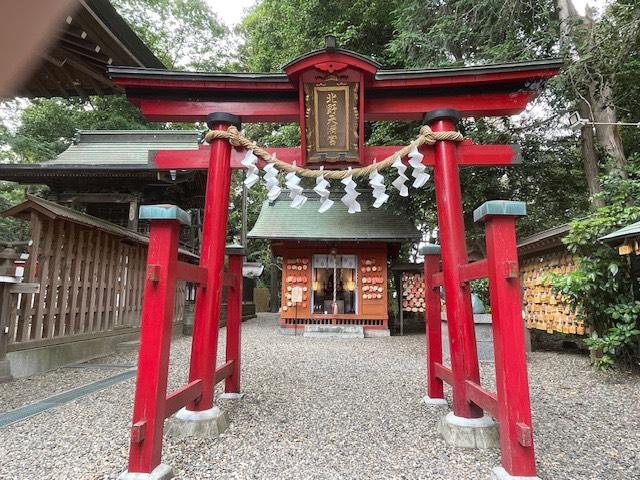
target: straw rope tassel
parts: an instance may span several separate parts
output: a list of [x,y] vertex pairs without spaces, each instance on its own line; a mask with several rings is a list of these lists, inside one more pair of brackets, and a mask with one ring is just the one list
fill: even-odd
[[357,177],[367,176],[375,170],[382,171],[392,166],[398,156],[403,157],[407,156],[414,148],[418,148],[423,145],[432,145],[441,140],[456,141],[460,142],[464,139],[463,135],[457,131],[433,132],[430,127],[425,125],[421,127],[419,135],[416,140],[379,162],[363,167],[346,170],[319,170],[300,167],[279,160],[264,149],[240,133],[236,127],[230,126],[227,131],[209,130],[205,136],[205,141],[210,143],[215,139],[227,139],[232,146],[246,149],[251,151],[258,157],[277,168],[278,170],[308,178],[317,178],[321,176],[328,180],[342,180],[350,176]]

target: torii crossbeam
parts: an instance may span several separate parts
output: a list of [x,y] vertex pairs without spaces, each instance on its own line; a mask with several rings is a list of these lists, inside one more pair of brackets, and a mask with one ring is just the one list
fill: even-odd
[[[271,149],[280,160],[309,168],[322,165],[325,169],[370,165],[374,159],[386,157],[401,147],[373,147],[364,145],[364,122],[377,120],[424,121],[435,133],[455,130],[458,118],[520,114],[562,64],[556,60],[436,70],[381,70],[378,64],[354,52],[338,49],[330,41],[326,48],[303,55],[285,66],[283,73],[256,74],[194,73],[120,67],[110,67],[110,76],[149,120],[180,122],[206,121],[211,129],[222,130],[242,122],[297,122],[301,129],[301,147]],[[433,166],[441,244],[442,272],[435,251],[426,251],[425,272],[427,311],[427,401],[444,403],[443,381],[453,386],[453,419],[472,429],[483,422],[483,411],[499,420],[502,464],[495,472],[501,478],[536,478],[517,268],[514,219],[524,213],[524,205],[500,202],[484,204],[477,218],[487,224],[488,259],[469,264],[466,250],[459,168],[514,164],[520,162],[518,148],[508,145],[477,145],[443,140],[421,148],[424,164]],[[178,211],[145,210],[152,225],[144,306],[140,360],[132,431],[129,470],[123,477],[141,474],[168,479],[170,469],[160,463],[163,420],[182,407],[180,418],[187,429],[219,421],[219,412],[214,404],[213,388],[218,381],[229,379],[225,392],[239,393],[239,320],[233,317],[234,333],[227,341],[227,363],[215,368],[230,177],[231,169],[239,168],[244,152],[233,149],[226,139],[219,138],[195,151],[157,151],[151,161],[159,170],[208,169],[200,267],[188,267],[177,262],[177,226],[181,217]],[[172,308],[170,287],[177,277],[198,282],[190,375],[188,385],[166,396],[166,381],[170,328],[166,329],[168,311]],[[495,345],[497,393],[489,392],[480,385],[469,280],[489,276]],[[451,368],[443,365],[440,332],[440,301],[436,289],[444,285],[451,352]],[[237,269],[239,256],[229,264]],[[164,321],[160,334],[157,327]]]

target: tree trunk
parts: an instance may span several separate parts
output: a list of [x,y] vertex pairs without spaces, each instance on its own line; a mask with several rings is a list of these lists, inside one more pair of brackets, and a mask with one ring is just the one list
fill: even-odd
[[[578,102],[578,109],[580,116],[593,122],[613,123],[617,122],[617,115],[613,102],[613,90],[609,79],[602,79],[601,81],[591,80],[584,92],[577,92],[581,98]],[[597,154],[594,143],[593,127],[589,125],[582,128],[581,135],[581,147],[585,174],[591,198],[591,202],[594,207],[604,206],[604,202],[600,199],[594,199],[593,195],[602,191],[598,178],[599,172]],[[622,141],[620,137],[617,125],[597,125],[595,129],[597,142],[612,160],[612,170],[622,177],[627,176],[624,169],[626,161]],[[557,0],[558,15],[561,21],[560,28],[560,35],[561,45],[565,47],[573,44],[571,26],[572,21],[578,21],[592,29],[594,21],[588,7],[585,16],[578,14],[572,0]]]
[[[591,96],[595,99],[592,104],[593,118],[595,122],[611,123],[615,125],[596,125],[596,135],[598,142],[603,148],[612,161],[612,168],[615,169],[617,174],[624,178],[627,176],[625,169],[626,159],[623,146],[618,127],[615,123],[617,122],[617,113],[613,103],[613,92],[609,82],[605,81],[604,85],[600,86],[597,93],[593,92]],[[596,84],[591,84],[589,90],[597,88]]]
[[[597,154],[594,143],[594,135],[592,125],[584,125],[581,130],[581,149],[583,162],[583,166],[590,196],[591,203],[594,208],[598,208],[604,206],[604,202],[602,198],[594,196],[602,192],[602,188],[599,179],[599,170]],[[582,118],[589,118],[589,106],[584,100],[578,101],[578,110]]]

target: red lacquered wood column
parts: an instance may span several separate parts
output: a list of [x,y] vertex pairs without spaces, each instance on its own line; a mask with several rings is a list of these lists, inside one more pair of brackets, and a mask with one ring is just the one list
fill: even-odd
[[536,472],[526,359],[518,261],[515,228],[515,218],[526,214],[525,204],[520,202],[492,201],[486,203],[473,213],[475,220],[486,222],[486,240],[496,377],[496,386],[502,467],[512,476],[535,476]]
[[[225,242],[227,222],[231,169],[230,165],[231,145],[227,139],[215,139],[211,142],[210,157],[207,181],[200,261],[200,265],[208,270],[207,285],[199,288],[196,299],[189,382],[202,379],[202,394],[201,398],[187,406],[187,410],[198,411],[207,410],[213,407],[214,384],[221,305],[222,277],[224,266]],[[227,130],[230,125],[239,126],[241,120],[237,116],[224,113],[212,113],[206,118],[209,128],[215,130]]]
[[439,272],[440,254],[440,247],[435,245],[428,245],[421,248],[421,252],[425,258],[424,262],[425,310],[426,342],[427,396],[431,399],[444,399],[443,380],[437,377],[434,365],[436,362],[442,364],[442,343],[441,320],[441,311],[439,287],[433,285],[433,275]]
[[[435,147],[434,179],[438,214],[438,222],[442,255],[445,297],[452,369],[453,373],[453,413],[457,416],[469,418],[477,418],[482,416],[482,410],[466,400],[466,379],[479,383],[479,373],[471,299],[469,285],[462,282],[460,267],[468,263],[459,176],[457,142],[451,141],[437,141]],[[455,110],[436,110],[425,115],[425,123],[429,124],[434,132],[455,130],[459,116]]]
[[128,468],[129,472],[149,473],[160,464],[161,456],[169,357],[175,296],[179,228],[180,224],[178,220],[152,220],[147,258],[147,270],[144,291],[138,364]]
[[232,284],[229,288],[227,295],[226,354],[226,362],[233,361],[233,368],[231,376],[226,378],[224,388],[225,393],[240,393],[240,367],[241,345],[242,300],[242,271],[244,260],[244,247],[237,248],[231,247],[227,248],[228,254],[228,269],[232,279]]

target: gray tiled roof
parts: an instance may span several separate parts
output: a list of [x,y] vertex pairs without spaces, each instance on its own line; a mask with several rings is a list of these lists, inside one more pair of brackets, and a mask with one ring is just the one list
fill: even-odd
[[133,131],[111,130],[93,130],[79,132],[73,144],[56,158],[44,163],[48,165],[57,166],[72,165],[149,165],[149,150],[197,150],[200,132],[191,130],[147,130]]
[[371,207],[370,192],[363,192],[358,199],[363,209],[360,213],[349,214],[345,205],[339,199],[341,195],[331,196],[335,203],[326,213],[318,213],[319,198],[314,192],[303,192],[309,199],[301,209],[290,208],[290,202],[287,191],[271,204],[267,200],[263,205],[255,225],[248,235],[249,238],[310,240],[323,241],[375,241],[398,242],[420,240],[421,234],[407,217],[384,206],[378,209]]

